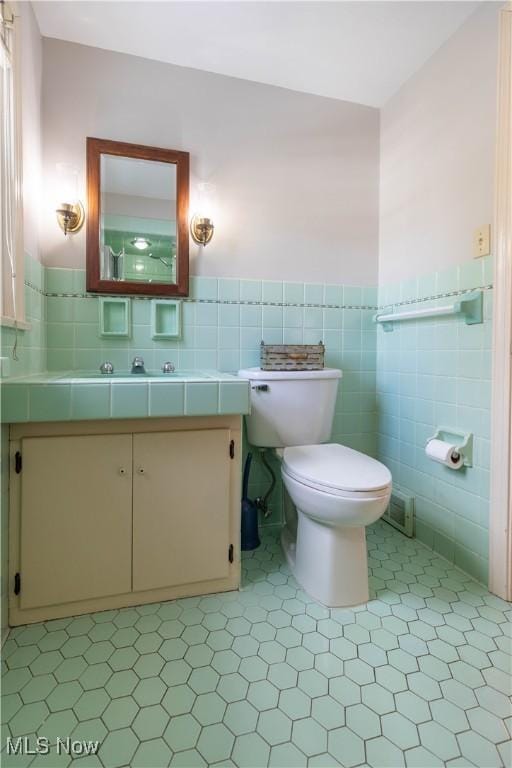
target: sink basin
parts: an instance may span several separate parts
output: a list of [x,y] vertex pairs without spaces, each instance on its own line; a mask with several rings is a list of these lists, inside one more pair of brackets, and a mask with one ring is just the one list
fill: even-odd
[[75,372],[70,376],[62,377],[66,378],[109,381],[110,380],[126,380],[131,382],[135,382],[139,380],[144,381],[150,379],[156,379],[168,381],[197,380],[208,380],[212,378],[212,375],[200,370],[196,371],[192,370],[179,370],[171,373],[164,373],[161,371],[148,371],[143,373],[132,374],[131,372],[115,372],[112,374],[103,374],[99,372],[79,371]]

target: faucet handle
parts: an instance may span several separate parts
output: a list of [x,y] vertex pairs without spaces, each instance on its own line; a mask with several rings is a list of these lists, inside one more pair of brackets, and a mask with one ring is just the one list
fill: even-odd
[[162,371],[164,374],[173,373],[175,370],[175,365],[171,362],[167,361],[169,362],[164,362],[163,366],[162,367]]
[[134,365],[139,365],[144,364],[144,361],[142,357],[140,356],[135,356],[132,363]]
[[100,373],[105,375],[114,373],[114,367],[112,363],[108,361],[104,361],[100,366]]

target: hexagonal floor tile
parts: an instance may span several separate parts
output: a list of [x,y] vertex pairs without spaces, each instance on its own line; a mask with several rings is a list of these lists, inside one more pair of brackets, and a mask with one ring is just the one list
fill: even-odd
[[222,698],[215,692],[202,694],[197,697],[192,709],[192,714],[201,725],[211,725],[222,721],[226,708],[226,704]]
[[339,763],[347,768],[358,765],[363,762],[365,757],[364,742],[352,731],[346,727],[331,730],[328,734],[328,751]]
[[224,723],[233,734],[239,735],[251,732],[256,728],[256,724],[258,720],[258,712],[248,701],[236,701],[228,705],[224,717]]
[[233,747],[235,736],[222,724],[216,724],[203,728],[197,743],[197,750],[208,763],[213,763],[225,760],[230,756]]
[[104,765],[114,768],[118,768],[122,766],[129,765],[136,750],[139,745],[139,741],[132,730],[127,728],[110,732],[100,746],[98,754]]
[[327,748],[327,731],[318,721],[312,718],[305,718],[293,722],[291,741],[305,754],[309,757],[325,752]]
[[256,733],[251,733],[242,735],[236,737],[233,752],[233,759],[238,768],[259,768],[268,764],[270,749],[269,745]]

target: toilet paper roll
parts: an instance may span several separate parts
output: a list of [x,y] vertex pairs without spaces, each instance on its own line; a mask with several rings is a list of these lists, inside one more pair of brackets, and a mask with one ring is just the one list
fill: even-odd
[[457,450],[457,446],[438,439],[432,439],[427,442],[425,450],[427,456],[435,461],[439,462],[452,469],[459,469],[463,464],[463,457]]

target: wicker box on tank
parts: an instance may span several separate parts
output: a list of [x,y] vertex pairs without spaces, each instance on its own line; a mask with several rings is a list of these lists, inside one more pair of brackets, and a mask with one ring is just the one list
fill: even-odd
[[262,370],[269,371],[289,371],[312,370],[320,370],[324,368],[324,358],[325,348],[322,342],[318,344],[266,344],[262,340],[260,350],[260,366]]

